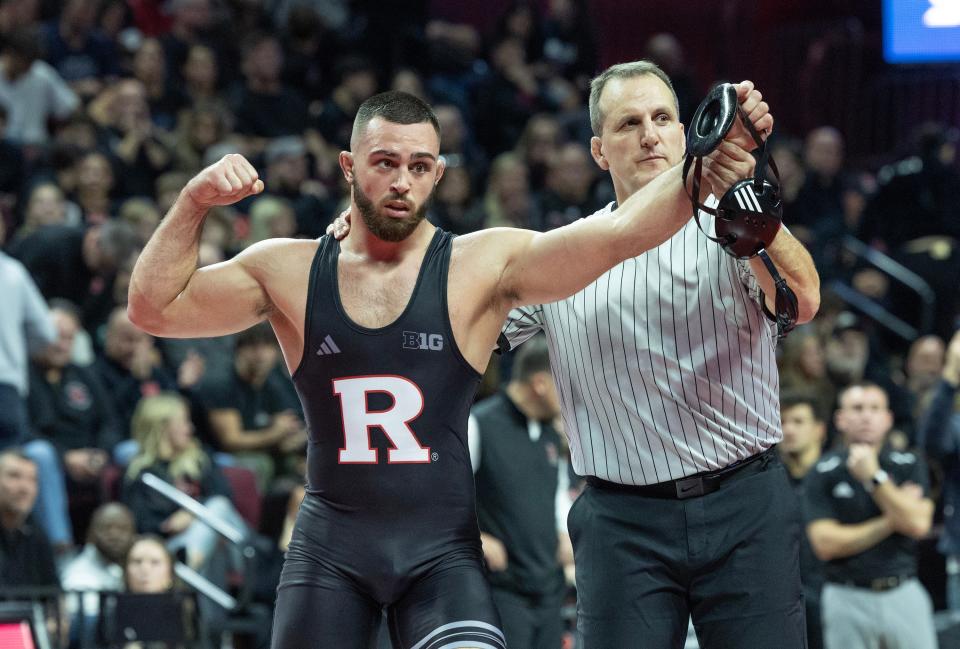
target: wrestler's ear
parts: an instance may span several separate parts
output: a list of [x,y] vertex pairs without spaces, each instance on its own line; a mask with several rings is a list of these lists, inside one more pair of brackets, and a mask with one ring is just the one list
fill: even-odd
[[348,183],[352,183],[354,178],[353,174],[354,170],[354,160],[351,152],[347,151],[341,151],[339,155],[338,161],[343,174]]
[[593,136],[590,142],[591,154],[597,165],[604,171],[608,171],[610,167],[603,153],[601,137]]

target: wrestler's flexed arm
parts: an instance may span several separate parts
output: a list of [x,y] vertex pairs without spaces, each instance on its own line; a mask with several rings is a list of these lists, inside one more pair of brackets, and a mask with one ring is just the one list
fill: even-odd
[[128,311],[132,322],[151,334],[169,337],[193,337],[223,335],[243,330],[264,319],[273,308],[259,275],[273,242],[250,248],[231,260],[200,269],[197,265],[199,242],[205,216],[211,207],[231,204],[263,190],[263,184],[253,166],[241,155],[231,154],[203,170],[188,183],[144,249],[134,268],[129,289]]

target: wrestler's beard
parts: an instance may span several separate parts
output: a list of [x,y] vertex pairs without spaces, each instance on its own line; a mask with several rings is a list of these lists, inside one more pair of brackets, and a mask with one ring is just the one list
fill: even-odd
[[[404,218],[396,218],[381,215],[377,207],[362,190],[355,176],[352,183],[354,200],[369,231],[381,240],[389,242],[399,242],[405,240],[416,228],[425,217],[426,211],[433,194],[433,189],[419,208],[409,216]],[[395,194],[385,197],[384,202],[395,200],[405,200]]]

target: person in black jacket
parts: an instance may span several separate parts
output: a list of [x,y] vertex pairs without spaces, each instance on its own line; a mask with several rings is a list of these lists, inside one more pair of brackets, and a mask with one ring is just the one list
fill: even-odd
[[[562,461],[563,441],[552,423],[559,415],[559,400],[551,373],[547,346],[542,337],[521,346],[514,363],[514,376],[504,390],[472,408],[468,431],[472,464],[476,477],[478,522],[495,601],[500,614],[508,646],[532,649],[553,649],[561,644],[561,604],[566,585],[559,556],[569,543],[563,519],[568,509],[566,463]],[[572,552],[567,551],[568,562],[572,563]]]

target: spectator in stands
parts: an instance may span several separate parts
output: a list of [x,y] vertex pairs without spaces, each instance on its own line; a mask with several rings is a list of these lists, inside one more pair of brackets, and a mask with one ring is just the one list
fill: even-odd
[[29,352],[38,353],[56,340],[56,329],[46,305],[36,286],[23,265],[0,250],[0,293],[3,297],[3,307],[0,311],[0,448],[23,443],[30,432],[26,402],[29,382]]
[[278,372],[279,351],[272,331],[267,323],[262,323],[243,332],[237,337],[233,373],[229,380],[221,384],[202,386],[201,399],[209,411],[210,426],[217,449],[235,455],[239,464],[247,466],[256,472],[261,490],[278,471],[284,470],[290,454],[299,453],[306,441],[306,431],[300,415],[300,405],[287,378]]
[[468,429],[471,461],[476,478],[478,518],[484,555],[490,571],[490,580],[508,646],[532,649],[555,649],[560,646],[562,628],[560,610],[565,587],[564,573],[559,559],[561,538],[567,543],[565,520],[568,507],[566,463],[562,461],[563,441],[551,422],[560,415],[559,399],[550,371],[549,350],[543,337],[522,346],[514,361],[513,377],[503,391],[479,403],[472,409]]
[[283,51],[277,38],[269,34],[258,34],[249,38],[244,47],[242,69],[245,82],[236,92],[231,105],[237,120],[236,131],[240,134],[247,136],[248,145],[253,152],[263,150],[264,139],[302,133],[306,129],[308,112],[306,102],[297,90],[284,84],[282,79]]
[[155,345],[155,339],[134,326],[127,316],[125,307],[118,306],[111,314],[107,325],[104,346],[104,355],[96,360],[95,369],[103,384],[110,387],[110,395],[121,426],[128,429],[137,405],[143,397],[155,395],[163,391],[188,390],[194,387],[200,378],[194,368],[179,368],[176,378],[163,365],[161,356]]
[[0,102],[8,111],[8,137],[23,145],[45,145],[51,136],[47,125],[54,120],[64,121],[79,107],[80,102],[77,96],[50,65],[41,59],[41,45],[39,33],[34,27],[27,27],[7,35],[0,50]]
[[816,411],[822,413],[833,412],[835,403],[835,388],[833,382],[827,377],[827,364],[824,343],[814,328],[800,327],[792,333],[782,344],[782,354],[779,360],[781,390],[785,392],[799,392],[812,397],[816,400]]
[[136,538],[131,545],[124,563],[124,582],[128,591],[134,593],[160,593],[170,591],[175,587],[174,558],[161,539],[150,535],[144,535]]
[[[687,63],[687,56],[679,40],[673,34],[662,32],[650,37],[644,45],[645,58],[657,64],[669,76],[677,96],[679,118],[682,123],[689,124],[699,102],[701,92]],[[581,38],[592,40],[593,35],[582,34]],[[580,18],[588,18],[587,13],[581,9]],[[578,25],[576,31],[577,35],[582,31],[589,32]],[[593,69],[587,69],[583,72],[588,75],[593,74]]]
[[189,48],[182,72],[185,93],[190,103],[194,106],[201,104],[211,104],[222,110],[225,106],[222,101],[219,85],[220,79],[220,65],[214,50],[208,46],[201,44],[194,44]]
[[[25,210],[23,223],[15,235],[15,240],[19,240],[40,228],[46,226],[67,224],[67,202],[63,193],[56,183],[52,182],[41,181],[34,185],[29,192]],[[73,226],[80,225],[73,222]]]
[[120,183],[111,183],[109,190],[100,192],[107,194],[114,190],[124,196],[150,196],[155,178],[170,167],[172,155],[165,141],[165,133],[154,123],[145,85],[137,79],[125,79],[107,88],[90,107],[90,114],[108,131],[110,150],[117,160]]
[[485,216],[484,227],[534,227],[541,222],[539,211],[530,191],[529,182],[529,172],[523,161],[516,153],[509,152],[498,155],[492,162],[486,192],[482,200],[483,212]]
[[[67,512],[67,492],[74,502],[99,500],[99,479],[109,460],[109,451],[122,439],[123,433],[116,419],[108,392],[91,369],[74,364],[70,359],[75,337],[81,329],[79,314],[74,306],[64,301],[55,300],[50,302],[52,315],[58,334],[56,341],[35,358],[31,370],[28,409],[35,440],[25,446],[25,450],[40,466],[44,476],[37,513],[52,541],[59,546],[71,544],[73,537]],[[39,442],[45,442],[46,446],[37,447]]]
[[549,163],[546,179],[546,188],[539,200],[542,221],[537,229],[545,231],[566,225],[592,214],[603,207],[604,203],[596,198],[592,190],[596,179],[596,167],[593,163],[588,149],[582,144],[571,142],[561,146]]
[[960,610],[960,415],[954,405],[960,381],[960,331],[954,335],[949,344],[940,379],[935,387],[929,406],[919,419],[917,435],[917,446],[942,465],[944,476],[943,480],[944,526],[937,549],[947,557],[947,607],[954,611]]
[[168,75],[166,58],[160,41],[154,38],[147,38],[141,43],[134,56],[132,64],[133,75],[143,86],[151,120],[155,126],[164,131],[171,131],[175,128],[178,112],[187,104],[188,99],[181,89],[172,82]]
[[283,40],[285,51],[284,81],[291,86],[301,89],[306,99],[311,103],[321,101],[331,88],[331,66],[337,57],[335,35],[328,30],[324,24],[324,19],[317,7],[306,3],[285,2],[288,12],[282,23],[285,27],[286,36]]
[[844,155],[845,146],[843,137],[837,129],[829,126],[823,126],[810,131],[805,140],[803,152],[803,160],[806,173],[804,183],[801,187],[795,200],[790,218],[791,225],[795,224],[812,231],[822,222],[842,222],[844,213],[843,198],[844,181],[843,177]]
[[[132,543],[136,532],[134,517],[131,511],[121,503],[111,502],[98,507],[92,515],[86,543],[81,552],[64,566],[62,574],[63,589],[70,591],[88,591],[83,597],[82,610],[85,617],[83,628],[93,631],[99,609],[99,591],[123,591],[123,562]],[[80,612],[80,603],[75,596],[67,600],[69,611],[73,616]]]
[[491,157],[512,149],[518,141],[528,119],[541,107],[539,82],[525,55],[524,43],[516,37],[506,36],[492,46],[489,56],[492,73],[477,89],[475,122],[477,140]]
[[822,595],[822,619],[826,649],[849,649],[882,645],[890,649],[925,649],[937,647],[930,597],[917,579],[917,543],[931,528],[934,506],[929,497],[929,479],[925,460],[916,453],[890,450],[885,444],[894,420],[884,389],[873,383],[855,383],[841,392],[835,422],[842,435],[844,449],[825,454],[805,480],[804,505],[808,536],[815,553],[823,562],[826,581]]
[[448,169],[460,166],[469,172],[472,186],[479,187],[486,177],[488,161],[482,150],[477,144],[460,108],[452,104],[440,104],[435,107],[435,112],[443,137],[440,148],[440,152],[446,161]]
[[251,204],[249,212],[249,228],[247,236],[243,243],[244,247],[271,238],[287,238],[295,236],[298,231],[296,217],[293,207],[289,201],[283,198],[267,195],[255,199]]
[[[135,197],[125,201],[121,205],[118,212],[118,218],[131,226],[135,230],[139,244],[145,244],[160,223],[161,215],[156,205],[152,200],[142,197]],[[124,297],[123,303],[127,302]]]
[[361,103],[376,93],[378,88],[376,70],[370,62],[363,58],[355,56],[344,56],[339,60],[336,70],[338,81],[315,124],[316,128],[327,143],[337,150],[349,150],[353,119]]
[[[543,59],[556,72],[581,87],[587,87],[590,78],[598,68],[598,59],[597,34],[593,21],[591,6],[588,0],[551,0],[543,20]],[[685,78],[686,72],[681,68],[671,69],[662,65],[676,86]],[[683,110],[696,101],[691,97],[680,103],[682,118],[685,114]]]
[[[821,457],[826,439],[826,423],[816,395],[796,392],[781,394],[781,419],[784,437],[779,447],[780,454],[801,507],[804,500],[804,479]],[[823,649],[823,640],[820,609],[821,592],[824,580],[822,563],[814,553],[807,535],[802,533],[800,540],[800,571],[806,609],[807,638],[809,649]],[[800,524],[805,524],[801,513]]]
[[230,487],[222,472],[196,440],[187,402],[174,392],[145,397],[138,406],[133,420],[132,433],[140,449],[127,468],[123,481],[122,498],[134,513],[139,533],[164,535],[167,547],[173,552],[182,549],[186,550],[189,565],[197,569],[203,568],[212,557],[219,541],[218,535],[212,528],[149,487],[139,479],[143,473],[151,473],[204,504],[221,519],[238,529],[246,529],[245,523],[232,504]]
[[30,516],[37,496],[38,480],[37,466],[32,460],[17,449],[0,450],[0,559],[0,585],[18,587],[49,587],[58,588],[60,584],[50,543],[42,529],[34,524]]
[[529,170],[531,188],[535,191],[542,191],[545,186],[547,174],[551,161],[557,156],[562,143],[562,137],[561,126],[555,115],[548,113],[538,113],[530,118],[527,122],[522,135],[516,146],[516,151],[523,159]]
[[476,231],[482,227],[484,216],[481,206],[474,201],[469,171],[462,166],[453,166],[447,165],[443,178],[436,190],[429,211],[430,220],[439,227],[458,235]]
[[329,199],[323,186],[310,179],[306,145],[300,136],[287,136],[272,140],[267,144],[264,154],[266,165],[265,193],[285,199],[292,204],[296,218],[296,232],[308,238],[315,238],[322,235],[335,209],[333,201]]
[[66,0],[58,18],[43,26],[44,57],[77,94],[87,100],[100,92],[104,83],[112,80],[118,73],[118,57],[114,43],[96,28],[97,15],[101,2],[94,0]]
[[181,113],[173,147],[174,167],[177,171],[192,175],[202,170],[205,154],[210,148],[224,139],[228,132],[227,116],[223,110],[215,104],[204,101]]
[[80,157],[76,165],[76,184],[73,198],[80,208],[84,223],[90,225],[103,223],[112,218],[114,211],[114,192],[117,176],[110,158],[103,153],[96,151],[90,151]]

